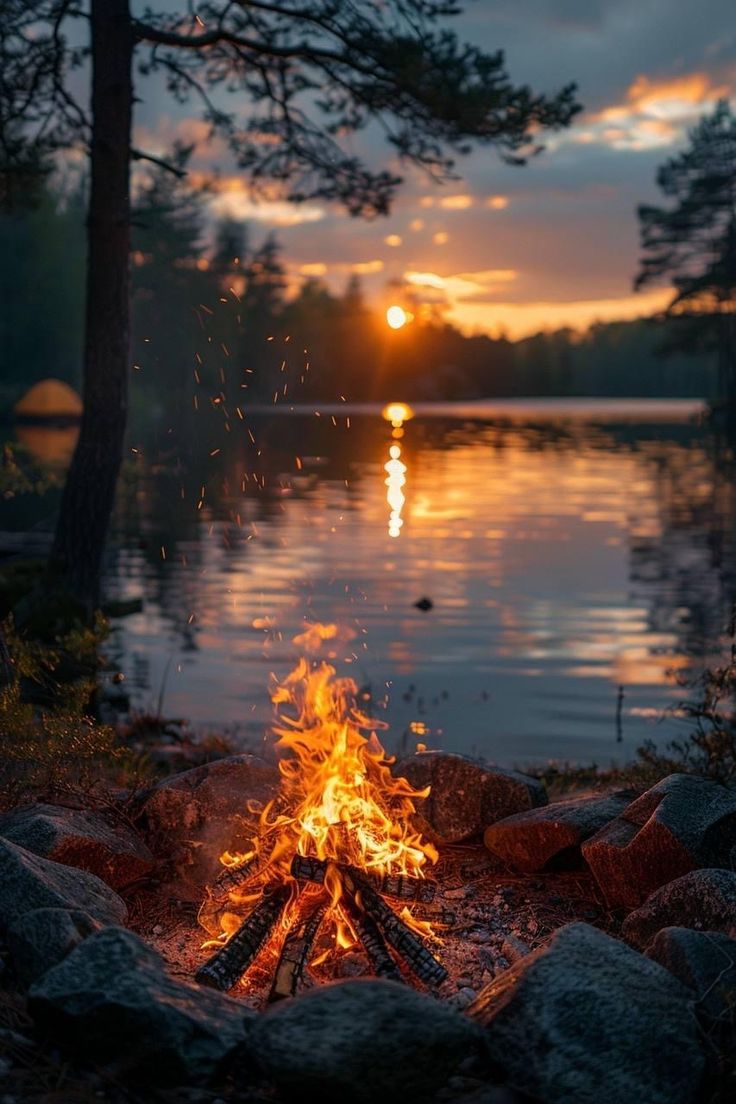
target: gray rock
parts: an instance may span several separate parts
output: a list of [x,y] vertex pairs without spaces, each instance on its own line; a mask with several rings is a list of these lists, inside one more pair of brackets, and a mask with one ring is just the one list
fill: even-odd
[[102,924],[125,923],[127,908],[119,896],[95,875],[44,859],[4,839],[0,839],[0,931],[4,931],[21,917],[37,909],[77,909],[85,912]]
[[602,796],[575,798],[554,802],[545,807],[532,809],[498,821],[487,828],[483,836],[486,847],[513,869],[527,873],[536,873],[552,863],[580,862],[580,845],[623,812],[635,797],[634,791],[620,791]]
[[710,779],[692,775],[674,774],[662,780],[626,808],[624,812],[582,845],[582,852],[609,906],[634,908],[659,887],[698,867],[727,866],[736,840],[736,792]]
[[0,835],[36,854],[56,862],[86,870],[96,875],[115,889],[120,889],[137,881],[149,874],[155,865],[153,855],[134,830],[118,820],[109,820],[99,812],[72,809],[44,804],[37,804],[16,809],[0,819]]
[[201,899],[201,888],[218,873],[218,856],[225,850],[245,846],[250,837],[245,824],[248,807],[254,808],[267,804],[278,791],[280,779],[278,769],[253,755],[244,754],[217,760],[166,779],[146,795],[137,813],[152,850],[175,865],[178,874],[192,886],[192,900]]
[[510,1086],[550,1104],[619,1104],[623,1101],[644,1101],[648,1104],[694,1104],[704,1066],[690,992],[664,969],[621,942],[588,925],[576,922],[559,929],[545,946],[537,949],[489,984],[467,1011],[488,1029],[487,1042],[491,1059],[506,1072]]
[[408,757],[395,764],[393,773],[404,777],[417,789],[431,788],[428,798],[417,803],[418,812],[417,823],[437,842],[458,842],[479,835],[488,825],[513,814],[546,804],[547,796],[543,784],[538,780],[520,773],[490,766],[462,755],[428,750]]
[[458,1012],[398,983],[380,980],[362,979],[327,984],[267,1011],[254,1025],[247,1044],[255,1061],[286,1100],[302,1102],[311,1099],[337,1104],[349,1100],[358,1104],[423,1104],[465,1057],[477,1053],[484,1033]]
[[717,931],[736,937],[736,874],[729,870],[715,869],[704,869],[691,872],[659,888],[637,909],[628,915],[622,927],[622,935],[629,942],[643,950],[661,929],[672,926]]
[[721,932],[697,931],[679,927],[667,927],[658,932],[647,951],[647,955],[667,969],[684,984],[693,990],[696,997],[696,1011],[706,1022],[707,1031],[715,1022],[732,1031],[736,1028],[736,941]]
[[11,966],[16,979],[25,989],[42,976],[46,971],[59,963],[84,939],[100,929],[101,925],[84,911],[55,908],[42,908],[26,914],[9,927],[5,937]]
[[71,1053],[110,1066],[115,1075],[165,1084],[206,1084],[217,1078],[242,1044],[254,1014],[238,1002],[216,992],[172,979],[165,971],[161,958],[132,933],[120,928],[109,927],[89,937],[31,987],[27,1003],[38,1029]]

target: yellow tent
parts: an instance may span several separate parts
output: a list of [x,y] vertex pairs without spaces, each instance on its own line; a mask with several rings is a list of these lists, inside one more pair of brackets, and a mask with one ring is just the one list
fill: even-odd
[[77,419],[81,416],[83,408],[81,398],[73,388],[65,382],[52,378],[48,378],[34,384],[16,404],[14,408],[15,416],[22,419]]

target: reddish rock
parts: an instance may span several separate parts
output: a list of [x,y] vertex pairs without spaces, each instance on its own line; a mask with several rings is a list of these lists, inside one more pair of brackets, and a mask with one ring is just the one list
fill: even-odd
[[193,899],[197,899],[200,889],[217,872],[219,856],[223,850],[245,846],[248,838],[247,823],[278,793],[280,776],[277,768],[250,753],[220,759],[169,778],[147,794],[139,810],[139,821],[154,852],[172,862],[180,876],[192,887]]
[[736,873],[722,869],[704,869],[691,872],[659,888],[637,909],[628,915],[622,927],[622,934],[627,941],[642,949],[647,947],[661,929],[672,927],[687,928],[720,932],[736,938]]
[[673,774],[662,780],[626,808],[624,812],[582,845],[582,852],[609,906],[634,908],[647,898],[655,889],[696,868],[729,865],[731,850],[736,842],[736,792],[708,778],[683,774]]
[[428,798],[418,804],[418,822],[436,842],[452,843],[478,836],[490,824],[516,813],[546,804],[547,796],[543,784],[538,780],[520,773],[491,766],[461,755],[430,750],[402,759],[394,768],[394,773],[406,777],[417,790],[432,787]]
[[53,861],[85,870],[96,875],[115,889],[121,889],[145,877],[155,866],[154,856],[135,831],[125,823],[95,811],[80,810],[44,804],[19,807],[0,819],[0,835],[31,852]]
[[513,869],[527,873],[536,873],[553,862],[580,862],[580,845],[622,812],[635,797],[633,791],[621,791],[603,796],[576,798],[554,802],[548,806],[532,809],[498,821],[487,828],[483,836],[486,847]]

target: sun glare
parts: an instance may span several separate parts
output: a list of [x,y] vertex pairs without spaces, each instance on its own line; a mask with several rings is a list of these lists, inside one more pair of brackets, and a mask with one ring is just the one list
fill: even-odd
[[408,320],[408,316],[405,310],[400,305],[391,305],[386,312],[386,319],[390,328],[397,330],[404,326]]

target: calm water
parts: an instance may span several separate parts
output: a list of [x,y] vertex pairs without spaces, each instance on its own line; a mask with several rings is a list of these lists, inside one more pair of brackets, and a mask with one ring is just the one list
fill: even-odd
[[[522,403],[419,407],[398,441],[378,412],[341,407],[256,416],[233,432],[224,449],[199,441],[190,456],[159,450],[156,461],[138,458],[121,501],[107,587],[119,596],[142,595],[145,610],[116,624],[113,645],[137,704],[190,720],[205,728],[230,728],[249,740],[259,738],[269,720],[268,675],[286,673],[296,653],[289,641],[307,620],[336,622],[342,631],[334,653],[339,669],[370,690],[376,711],[391,725],[385,741],[392,749],[416,743],[481,754],[505,764],[553,758],[603,763],[629,758],[644,737],[663,741],[682,732],[681,723],[659,715],[683,695],[675,676],[721,647],[734,595],[733,540],[736,496],[729,470],[717,460],[692,403]],[[400,446],[405,501],[391,523],[386,466],[391,445]],[[622,743],[616,740],[616,703],[623,686]],[[413,605],[425,596],[434,604],[426,613]]]

